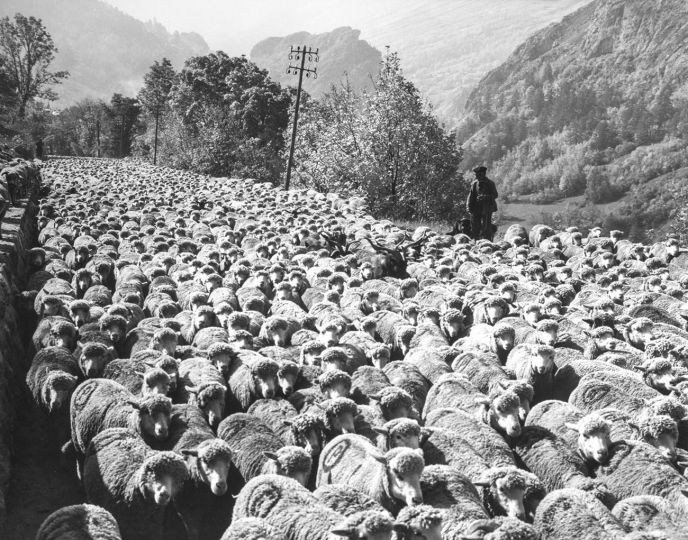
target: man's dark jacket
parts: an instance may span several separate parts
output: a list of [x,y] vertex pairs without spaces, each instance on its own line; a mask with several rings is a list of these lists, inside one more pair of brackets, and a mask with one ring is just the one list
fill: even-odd
[[483,179],[474,181],[471,187],[467,202],[467,211],[473,215],[482,215],[486,213],[493,213],[497,211],[497,206],[496,201],[498,195],[495,183],[487,177]]

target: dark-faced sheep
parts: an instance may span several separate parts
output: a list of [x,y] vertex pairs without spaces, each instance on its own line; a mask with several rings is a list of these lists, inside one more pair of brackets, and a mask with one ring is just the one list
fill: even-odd
[[83,479],[88,502],[101,506],[113,514],[125,538],[133,540],[162,540],[165,505],[170,503],[188,477],[187,469],[182,457],[172,452],[160,452],[151,450],[136,433],[130,430],[120,428],[106,430],[97,435],[90,443],[85,455]]

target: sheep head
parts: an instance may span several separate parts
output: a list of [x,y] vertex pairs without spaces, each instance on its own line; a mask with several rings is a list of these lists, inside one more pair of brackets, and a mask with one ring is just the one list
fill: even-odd
[[395,448],[390,450],[383,456],[374,457],[386,466],[390,496],[401,501],[410,506],[422,504],[423,498],[420,486],[420,480],[425,464],[422,449]]
[[181,451],[182,454],[195,459],[197,469],[204,483],[209,486],[212,493],[218,496],[224,495],[227,491],[227,478],[232,462],[232,454],[229,445],[224,441],[220,439],[210,439],[200,443],[195,449],[185,449]]
[[137,473],[137,485],[145,499],[153,502],[159,506],[166,506],[181,489],[183,484],[188,478],[188,471],[184,459],[174,452],[168,451],[154,453],[144,461]]
[[594,413],[584,416],[578,423],[565,423],[567,428],[579,433],[578,445],[579,451],[585,459],[601,464],[606,464],[609,459],[609,450],[611,445],[610,434],[610,425],[605,419]]

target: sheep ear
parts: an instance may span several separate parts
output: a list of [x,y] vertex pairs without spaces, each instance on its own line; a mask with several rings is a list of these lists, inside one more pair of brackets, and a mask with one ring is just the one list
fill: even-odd
[[353,537],[355,531],[350,528],[345,528],[345,526],[342,526],[339,528],[330,529],[329,533],[338,536],[343,536],[349,538],[354,538],[354,535]]
[[680,492],[686,497],[688,497],[688,489],[680,489]]
[[198,457],[198,450],[194,449],[184,449],[180,452],[184,455]]
[[633,366],[633,369],[640,372],[645,373],[647,372],[648,368],[645,367],[640,365],[635,365],[637,366]]
[[374,431],[380,435],[385,436],[385,437],[389,435],[389,430],[383,427],[377,427],[373,426],[372,429]]
[[476,487],[488,487],[490,486],[490,482],[484,481],[473,481],[472,484]]
[[377,454],[374,454],[372,455],[373,459],[374,459],[379,462],[386,466],[387,466],[387,460],[385,456]]
[[578,431],[579,429],[579,428],[578,424],[566,422],[565,424],[566,428],[567,428],[572,431]]
[[125,402],[134,408],[134,409],[138,410],[142,409],[141,408],[140,404],[136,401],[131,399],[130,399]]
[[372,394],[368,396],[370,400],[371,399],[377,401],[379,401],[381,398],[380,394]]
[[192,394],[196,394],[199,392],[199,388],[196,386],[185,386],[185,390],[189,393]]
[[292,421],[290,420],[283,420],[283,425],[288,426],[292,426]]
[[631,421],[627,422],[627,425],[633,429],[639,431],[640,429],[639,425]]
[[510,386],[509,382],[505,380],[500,380],[499,379],[498,384],[501,388],[505,390],[509,388]]
[[478,405],[484,407],[489,408],[491,402],[490,402],[489,398],[485,397],[476,397],[474,401],[475,401],[476,405]]
[[414,449],[413,451],[422,458],[424,458],[424,453],[422,449],[420,448],[416,448],[418,449]]
[[263,456],[270,460],[277,461],[279,460],[278,456],[275,453],[271,452],[263,452]]
[[458,540],[482,540],[484,537],[480,535],[460,535],[462,536],[457,536]]

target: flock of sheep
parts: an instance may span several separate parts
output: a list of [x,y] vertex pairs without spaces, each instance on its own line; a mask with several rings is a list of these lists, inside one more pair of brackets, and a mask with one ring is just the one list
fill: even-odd
[[616,232],[566,230],[557,234],[546,226],[510,227],[501,242],[478,241],[419,228],[411,234],[365,213],[361,201],[307,191],[280,191],[267,184],[201,176],[128,161],[66,159],[48,162],[42,171],[45,196],[40,202],[38,243],[29,253],[30,275],[19,308],[34,323],[33,358],[25,380],[37,405],[49,416],[57,443],[84,486],[87,504],[63,508],[45,519],[36,540],[74,539],[309,540],[340,538],[382,540],[688,539],[688,333],[685,328],[688,260],[674,237],[652,246],[633,245]]

